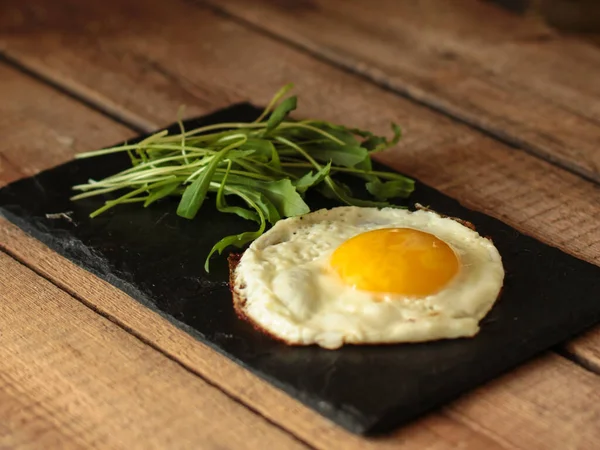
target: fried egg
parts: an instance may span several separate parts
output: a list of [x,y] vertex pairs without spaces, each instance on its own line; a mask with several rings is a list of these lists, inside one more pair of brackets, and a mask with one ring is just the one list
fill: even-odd
[[254,241],[244,253],[232,273],[232,287],[237,311],[267,333],[290,344],[301,345],[316,344],[324,348],[335,349],[346,343],[363,344],[414,342],[474,336],[479,330],[479,322],[494,305],[503,284],[504,272],[501,256],[493,243],[459,221],[425,210],[410,211],[394,208],[337,207],[279,221],[270,230]]

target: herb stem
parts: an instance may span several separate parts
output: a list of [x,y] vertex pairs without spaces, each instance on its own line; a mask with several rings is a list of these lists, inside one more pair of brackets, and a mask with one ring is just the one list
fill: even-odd
[[135,196],[148,190],[163,186],[171,181],[157,183],[139,188],[128,193],[122,196],[115,200],[106,201],[104,206],[96,210],[90,214],[90,218],[96,217],[100,214],[120,203]]
[[[354,168],[342,167],[332,167],[330,172],[337,172],[357,174],[364,175],[372,175],[386,179],[390,180],[403,179],[403,178],[408,179],[408,178],[400,174],[391,172],[377,171],[367,171],[359,169]],[[311,164],[307,163],[300,163],[282,162],[280,166],[285,167],[310,168],[315,167]]]
[[[237,122],[233,123],[223,123],[206,126],[187,131],[182,135],[186,138],[192,136],[214,130],[249,128],[250,129],[258,129],[267,127],[265,123],[252,123]],[[165,137],[164,140],[166,142],[177,141],[182,137],[178,135],[177,136]],[[211,140],[216,136],[208,134],[201,137],[196,137],[196,139]]]
[[284,122],[279,125],[282,130],[292,128],[301,128],[309,130],[315,132],[340,145],[345,145],[345,142],[325,131],[316,127],[300,122]]
[[184,112],[185,107],[182,105],[179,109],[177,116],[177,122],[179,126],[181,133],[181,152],[183,157],[186,164],[189,164],[189,161],[187,157],[185,146],[185,128],[183,124],[182,119]]
[[[401,135],[399,128],[392,123],[393,136],[389,139],[367,131],[318,120],[292,120],[288,115],[297,108],[297,96],[285,96],[294,85],[289,84],[280,89],[257,118],[251,122],[226,122],[192,128],[183,122],[184,108],[179,109],[174,133],[164,129],[137,142],[78,154],[76,158],[89,158],[127,152],[131,166],[99,180],[88,179],[87,183],[72,186],[77,193],[70,198],[77,200],[109,194],[111,198],[90,214],[93,218],[119,204],[142,202],[147,207],[167,197],[179,197],[177,215],[189,219],[196,217],[207,197],[214,199],[218,212],[236,214],[245,219],[261,223],[258,229],[223,238],[213,246],[206,261],[206,271],[210,256],[232,245],[240,247],[257,238],[266,230],[267,222],[271,225],[282,218],[305,214],[311,210],[304,200],[307,190],[316,189],[328,197],[337,198],[341,203],[359,206],[387,206],[389,198],[406,198],[413,189],[413,180],[396,173],[372,170],[371,158],[374,153],[395,145]],[[334,178],[343,173],[365,179],[367,193],[378,201],[353,198],[351,188]],[[226,203],[226,196],[236,196],[243,205]]]
[[[267,181],[273,181],[272,177],[258,173],[246,171],[243,171],[232,169],[228,171],[230,172],[229,173],[246,177],[256,179]],[[215,170],[219,173],[225,173],[226,169],[219,168]],[[238,160],[238,164],[240,163]]]
[[210,153],[215,153],[212,150],[195,147],[185,146],[184,149],[181,145],[165,144],[152,144],[144,145],[140,144],[133,144],[114,147],[93,151],[80,153],[75,155],[75,158],[80,159],[111,154],[131,150],[140,150],[142,149],[146,151],[153,150],[176,150],[180,151],[183,149],[201,154]]

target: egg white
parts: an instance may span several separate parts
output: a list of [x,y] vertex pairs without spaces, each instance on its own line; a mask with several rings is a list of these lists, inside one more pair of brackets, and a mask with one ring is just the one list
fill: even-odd
[[[279,221],[274,227],[252,243],[244,253],[233,275],[233,289],[242,302],[243,313],[261,328],[290,344],[305,345],[314,344],[333,349],[345,344],[413,342],[471,336],[479,331],[479,322],[489,311],[498,297],[503,283],[504,271],[500,255],[492,242],[457,221],[426,210],[411,211],[392,208],[337,207]],[[350,238],[366,231],[395,227],[412,228],[435,235],[450,246],[459,258],[460,271],[441,291],[427,297],[413,298],[392,294],[381,296],[346,285],[328,268],[329,259],[336,248]]]

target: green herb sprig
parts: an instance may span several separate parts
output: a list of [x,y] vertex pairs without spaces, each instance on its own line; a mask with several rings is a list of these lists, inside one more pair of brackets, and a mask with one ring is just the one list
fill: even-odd
[[[210,192],[213,196],[219,212],[235,214],[260,224],[257,230],[225,237],[215,244],[206,259],[204,270],[208,271],[210,257],[230,246],[241,247],[263,234],[268,223],[273,224],[282,218],[300,215],[310,211],[303,198],[309,189],[315,189],[328,198],[336,199],[345,205],[387,207],[390,198],[407,198],[414,189],[414,181],[397,173],[372,170],[371,156],[397,144],[401,136],[400,128],[392,123],[393,137],[389,140],[366,131],[317,120],[290,120],[287,115],[297,107],[297,96],[282,99],[294,85],[289,84],[280,89],[259,117],[252,123],[223,123],[186,130],[179,114],[180,133],[169,135],[165,129],[137,143],[78,154],[76,158],[87,158],[127,151],[132,167],[101,180],[90,180],[85,184],[77,185],[72,188],[80,193],[71,198],[75,200],[126,190],[120,197],[106,201],[104,205],[90,214],[92,218],[120,204],[139,202],[145,207],[167,196],[181,196],[177,211],[178,216],[194,219]],[[372,200],[355,198],[350,188],[336,178],[339,173],[362,178]],[[228,199],[234,197],[242,200],[234,203]]]

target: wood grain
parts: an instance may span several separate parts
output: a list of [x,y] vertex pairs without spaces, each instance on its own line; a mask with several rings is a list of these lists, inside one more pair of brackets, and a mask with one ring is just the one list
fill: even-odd
[[555,448],[555,442],[561,442],[562,448],[583,449],[593,448],[590,444],[600,438],[600,428],[596,426],[600,417],[600,378],[557,355],[547,354],[472,392],[446,407],[384,438],[364,440],[343,431],[220,355],[211,351],[155,314],[143,308],[125,294],[70,263],[11,225],[4,223],[0,226],[0,247],[11,241],[18,252],[17,257],[29,261],[36,261],[38,270],[68,291],[76,289],[81,300],[102,310],[114,321],[131,330],[192,370],[200,373],[216,382],[231,395],[251,405],[266,416],[278,421],[317,448],[336,448],[343,443],[344,448],[397,448],[434,449],[457,448],[513,448],[532,449]]
[[148,346],[6,255],[0,252],[0,404],[0,448],[121,448],[125,449],[200,448],[212,449],[233,448],[307,448],[295,439]]
[[[475,391],[451,405],[449,415],[472,424],[476,430],[483,431],[506,446],[527,449],[531,448],[592,449],[597,446],[600,430],[600,409],[596,405],[600,399],[597,385],[600,381],[598,377],[580,368],[574,369],[570,362],[555,355],[546,355]],[[525,419],[521,422],[513,421],[514,414]]]
[[600,86],[597,75],[600,71],[600,49],[584,41],[563,36],[534,16],[524,18],[480,0],[428,0],[416,2],[379,1],[376,7],[361,0],[313,0],[298,2],[291,0],[262,0],[252,3],[241,0],[206,0],[217,8],[251,23],[326,59],[487,131],[500,138],[600,182]]
[[348,449],[394,449],[398,448],[439,450],[451,447],[468,448],[476,450],[482,448],[499,449],[506,448],[484,433],[477,432],[471,426],[442,412],[436,412],[386,437],[366,440],[346,432],[272,386],[178,329],[161,317],[147,309],[119,290],[66,260],[4,220],[0,218],[0,248],[8,251],[18,259],[35,265],[35,269],[65,291],[70,293],[94,310],[99,310],[111,320],[194,372],[209,380],[231,396],[245,403],[315,447],[329,449],[342,445]]
[[[432,112],[401,99],[204,10],[186,4],[147,2],[143,8],[132,3],[107,0],[101,8],[72,2],[68,8],[45,8],[42,2],[28,2],[27,20],[3,29],[0,45],[10,57],[84,97],[93,91],[92,101],[109,98],[114,112],[153,126],[171,122],[180,101],[192,105],[188,114],[204,112],[244,98],[263,104],[276,87],[293,76],[300,78],[302,114],[319,116],[382,130],[388,118],[402,122],[408,135],[398,151],[387,155],[388,161],[476,208],[498,216],[509,223],[591,261],[598,262],[598,190],[593,185],[527,155],[508,148]],[[266,415],[285,417],[283,424],[316,446],[327,449],[345,442],[350,449],[364,446],[426,448],[512,446],[498,442],[506,428],[515,430],[523,448],[547,448],[555,443],[518,430],[522,427],[535,429],[541,413],[527,396],[507,417],[508,423],[496,424],[468,415],[453,415],[452,410],[439,412],[387,439],[367,442],[346,434],[214,352],[208,350],[145,309],[141,309],[131,299],[88,274],[63,261],[33,240],[24,240],[15,229],[5,225],[1,245],[112,318],[198,372],[212,379],[229,393],[252,405]],[[585,385],[579,393],[578,368],[569,363],[564,376],[575,378],[573,405],[594,410],[586,401],[588,392]],[[554,420],[555,412],[546,413],[546,426],[557,436],[574,445],[569,424]],[[546,398],[553,406],[556,386],[544,385],[533,399]],[[559,405],[560,417],[579,414],[569,401]],[[491,405],[506,398],[495,389],[483,399]],[[69,22],[57,12],[66,10],[77,18],[70,29],[64,25]],[[553,358],[546,364],[530,366],[533,372],[555,366]],[[593,417],[585,416],[583,425],[594,430]],[[56,111],[69,118],[71,108],[66,105]],[[11,11],[21,11],[24,6],[10,3]],[[0,21],[14,18],[16,14],[0,15]],[[326,101],[334,94],[339,102],[334,105]],[[252,54],[243,51],[245,44],[253,48]],[[102,16],[105,10],[113,11],[110,17]],[[231,70],[242,64],[246,71]],[[459,156],[468,156],[467,161],[458,161]]]
[[[494,383],[491,390],[487,387],[446,409],[431,415],[389,437],[366,441],[346,433],[261,380],[177,329],[118,290],[62,258],[12,225],[2,221],[0,228],[0,245],[21,260],[33,265],[39,272],[92,308],[101,311],[112,320],[196,373],[200,374],[218,385],[230,395],[248,404],[273,420],[278,420],[296,434],[318,448],[330,448],[343,442],[346,448],[447,448],[453,446],[465,448],[511,448],[518,445],[503,441],[504,429],[524,425],[524,430],[549,428],[559,438],[569,442],[571,429],[569,424],[555,421],[556,412],[546,414],[541,422],[532,401],[542,398],[552,405],[560,402],[554,400],[556,385],[547,385],[542,388],[532,387],[531,396],[523,398],[501,379]],[[548,372],[555,378],[555,365],[560,364],[561,381],[572,377],[575,381],[572,402],[563,402],[564,413],[579,417],[577,411],[588,399],[586,383],[578,395],[582,371],[570,363],[566,364],[562,360],[549,357],[542,363],[536,363],[520,370],[513,380],[519,386],[522,378],[537,378]],[[90,121],[98,115],[63,97],[59,96],[51,102],[44,101],[39,104],[54,104],[56,113],[64,118],[53,131],[59,132],[70,127],[68,117],[88,115]],[[517,410],[497,425],[491,424],[478,411],[496,408],[509,397]],[[53,92],[26,79],[23,82],[36,99],[52,98]],[[516,435],[532,448],[543,448],[542,434]],[[4,76],[22,77],[18,73],[5,70]],[[23,91],[19,89],[12,95],[14,100]],[[70,157],[70,150],[65,152],[64,157]],[[594,410],[592,406],[586,404],[587,409]],[[581,421],[590,420],[586,415]],[[466,407],[460,406],[463,400]]]
[[[91,114],[88,108],[69,99],[65,95],[44,86],[27,76],[5,65],[0,63],[0,97],[2,101],[0,108],[0,129],[3,134],[0,149],[0,177],[4,184],[25,176],[29,176],[64,162],[78,152],[94,149],[120,142],[137,134],[131,130],[99,114]],[[64,108],[70,111],[68,115],[56,113]]]
[[[120,291],[70,263],[4,220],[0,219],[0,247],[26,262],[95,311],[100,311],[111,320],[149,344],[219,386],[232,397],[249,404],[270,419],[278,421],[319,448],[333,448],[341,443],[347,448],[396,448],[441,450],[449,447],[502,449],[495,441],[473,430],[470,426],[441,414],[432,415],[387,438],[368,441],[346,433],[276,389],[200,343],[136,302]],[[18,72],[0,64],[0,78],[8,83],[0,83],[0,94],[5,101],[0,107],[0,117],[5,117],[6,105],[11,105],[11,114],[17,106],[28,113],[27,132],[22,134],[14,122],[0,122],[0,132],[6,136],[11,145],[0,150],[0,155],[8,154],[15,159],[29,140],[36,143],[29,148],[41,169],[69,160],[74,152],[89,148],[89,141],[94,139],[107,145],[130,135],[129,131],[70,99]],[[67,441],[59,427],[52,428],[41,410],[34,416],[24,418],[33,431],[18,431],[26,434],[18,439],[32,439],[31,447],[40,447],[35,426],[40,426],[47,446],[76,446],[75,442]],[[4,384],[0,383],[0,405],[6,405],[7,410],[22,406],[21,393],[6,394]],[[46,145],[56,134],[69,136],[73,141],[73,146],[57,146],[50,153]],[[0,436],[16,440],[13,422],[8,426],[0,425]],[[0,187],[12,180],[15,174],[0,171]],[[13,294],[0,290],[0,306],[12,301]],[[92,122],[98,127],[98,132],[86,134]],[[46,117],[53,113],[53,127],[46,126]],[[18,176],[32,174],[23,161],[24,171]],[[10,86],[10,90],[2,90],[2,86]],[[71,322],[71,316],[62,319]]]
[[120,110],[139,117],[157,127],[171,123],[180,104],[188,104],[187,116],[205,113],[237,101],[265,104],[276,89],[291,79],[299,80],[297,91],[301,93],[299,114],[371,128],[378,132],[388,132],[390,120],[402,124],[406,136],[396,149],[383,155],[383,160],[458,199],[469,206],[495,216],[521,230],[576,256],[600,264],[600,191],[598,187],[538,159],[503,145],[451,120],[287,47],[200,7],[180,2],[165,3],[157,0],[149,0],[142,6],[133,0],[107,0],[100,4],[61,0],[62,8],[50,7],[41,0],[28,1],[30,11],[24,11],[22,2],[8,1],[16,13],[33,18],[21,23],[8,22],[0,36],[0,47],[12,58],[83,96],[92,89],[120,106]]

